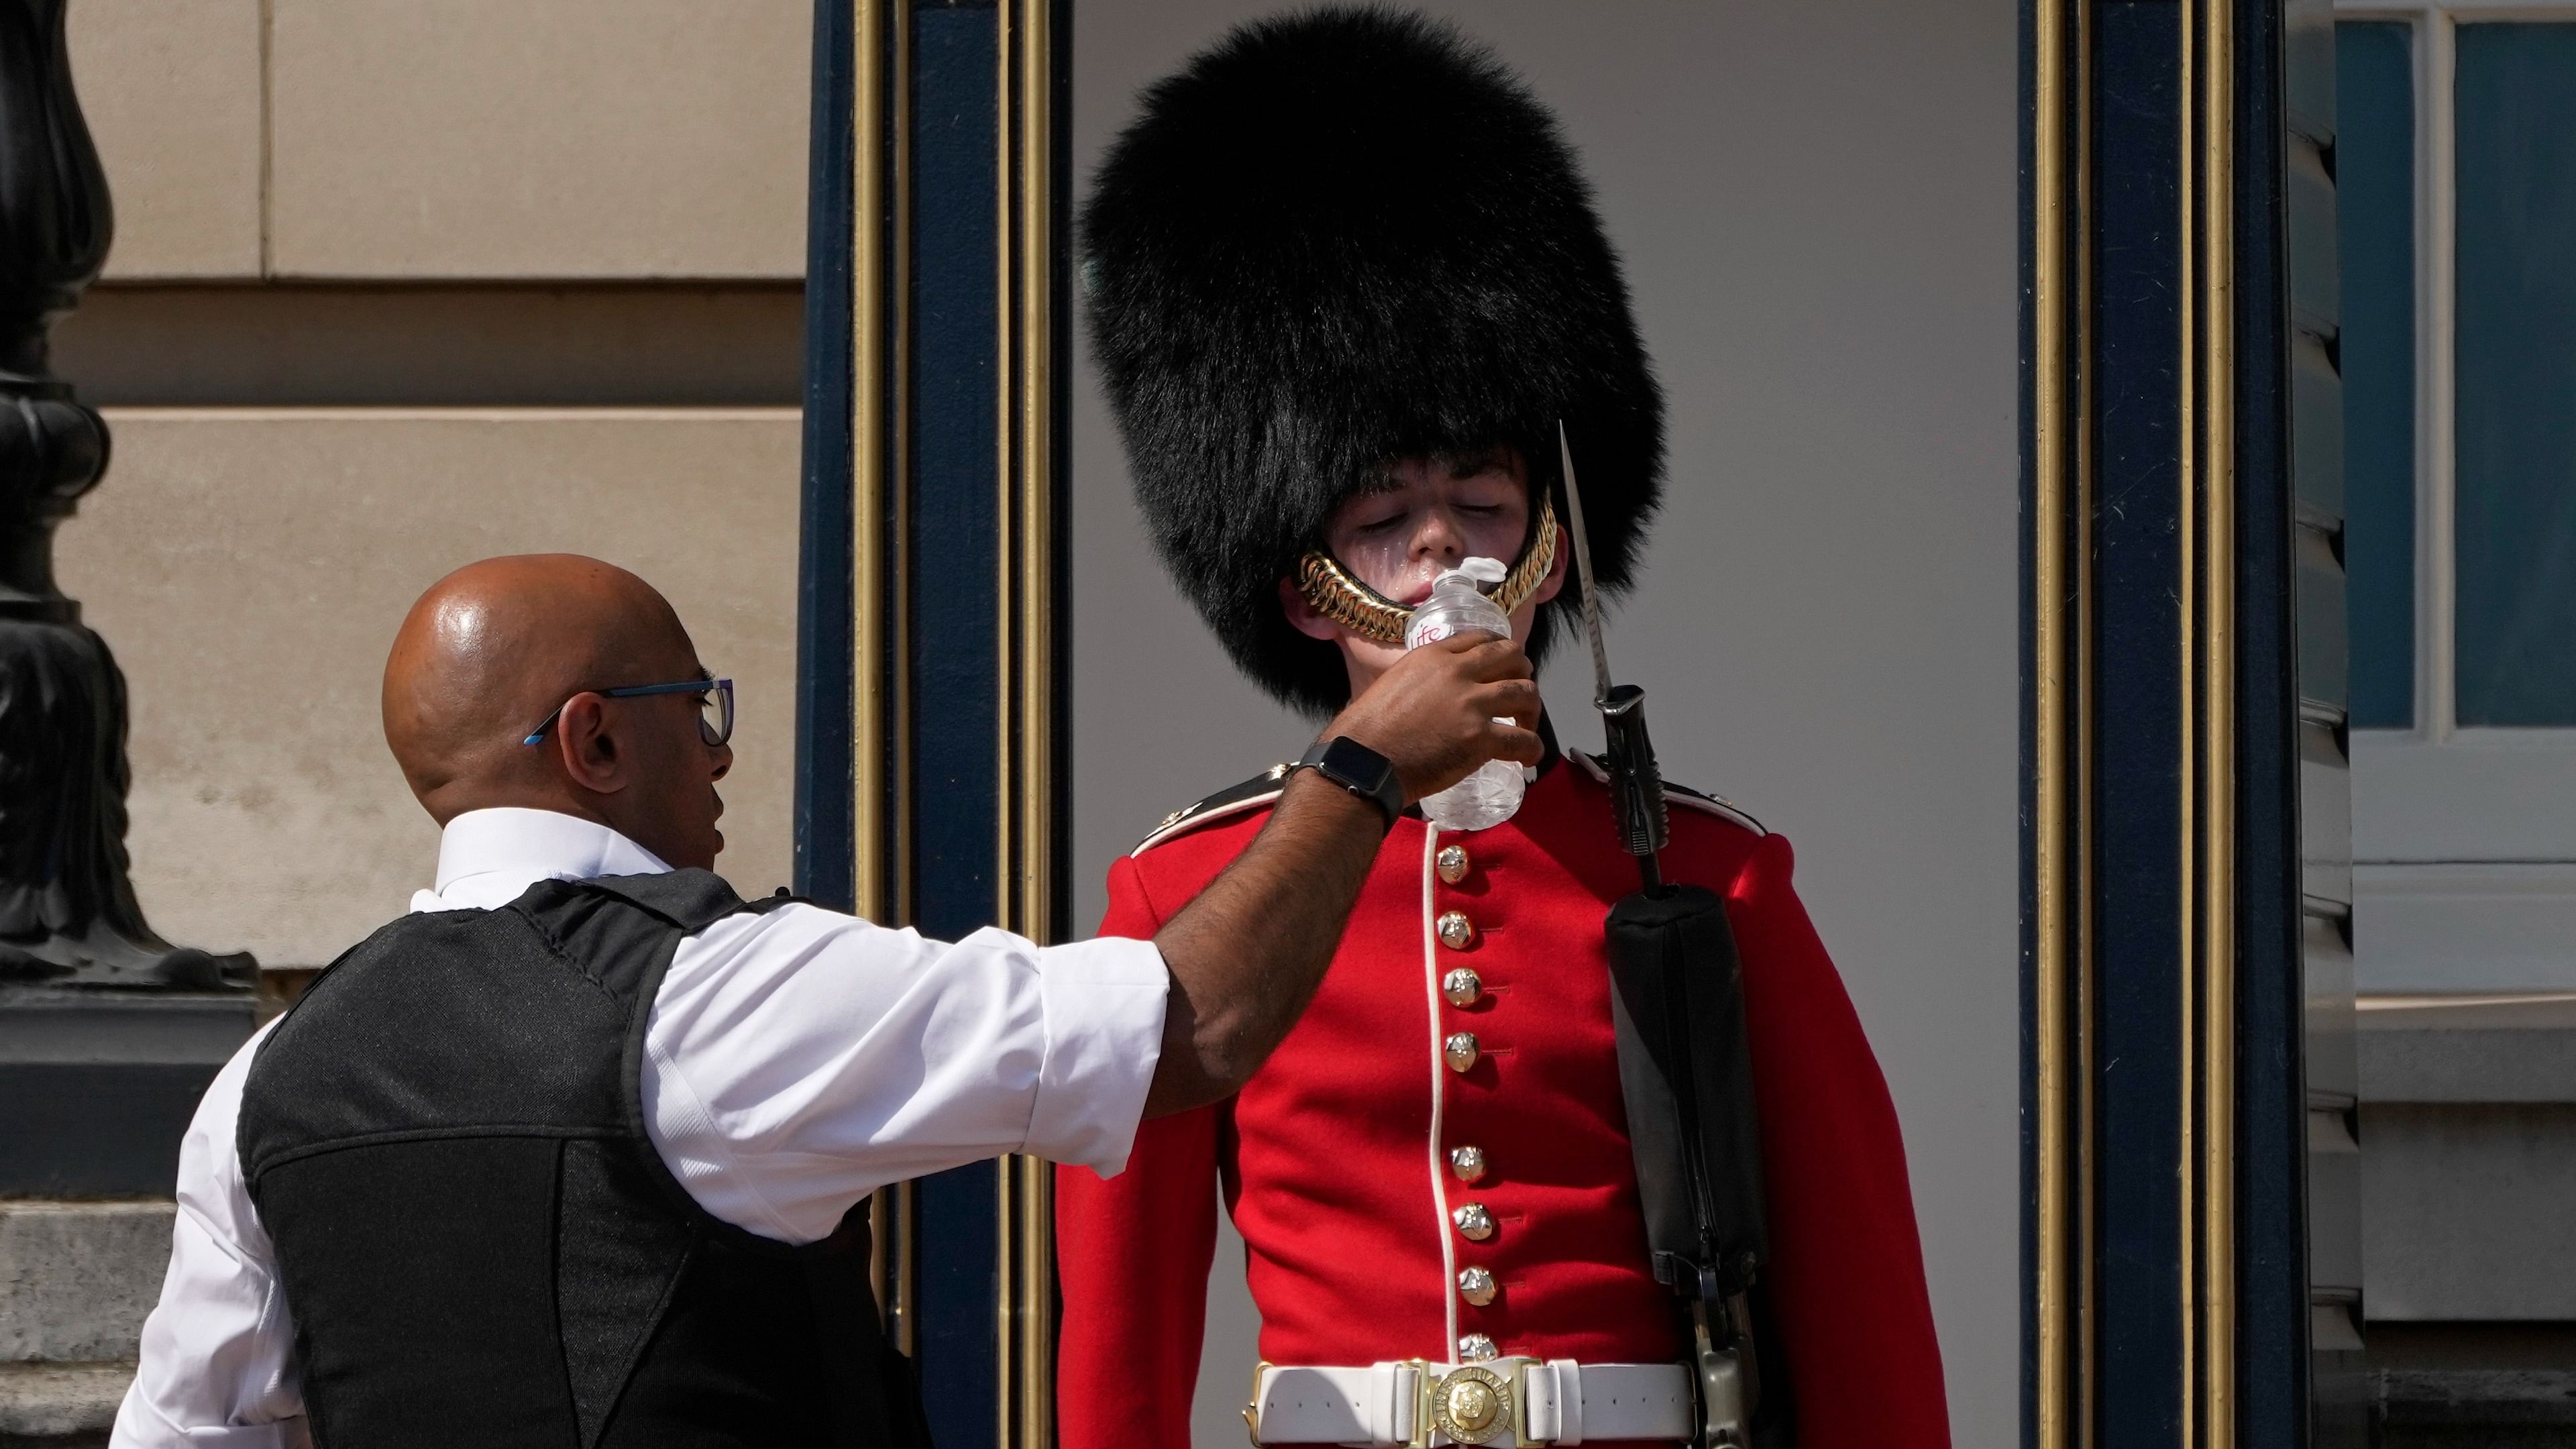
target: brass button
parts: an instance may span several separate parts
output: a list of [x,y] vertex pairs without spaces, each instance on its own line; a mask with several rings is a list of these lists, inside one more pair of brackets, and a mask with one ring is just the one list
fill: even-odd
[[1479,1044],[1474,1034],[1466,1032],[1452,1033],[1446,1038],[1443,1047],[1443,1058],[1448,1068],[1454,1072],[1463,1073],[1473,1067],[1479,1056]]
[[1469,867],[1468,856],[1462,846],[1454,844],[1440,848],[1435,857],[1435,868],[1439,877],[1444,883],[1457,884],[1464,879]]
[[1453,910],[1442,914],[1435,921],[1435,929],[1441,942],[1450,949],[1463,950],[1471,944],[1475,937],[1475,928],[1463,912]]
[[1476,1266],[1459,1271],[1457,1281],[1461,1296],[1470,1306],[1483,1307],[1492,1304],[1498,1290],[1498,1285],[1492,1273],[1484,1267]]
[[1499,1356],[1498,1346],[1491,1337],[1482,1333],[1470,1333],[1461,1337],[1458,1342],[1459,1361],[1466,1363],[1487,1362]]
[[1487,1166],[1485,1156],[1481,1148],[1473,1145],[1462,1145],[1452,1149],[1449,1154],[1449,1160],[1454,1174],[1462,1181],[1470,1183],[1478,1181],[1486,1174]]
[[1480,1242],[1491,1238],[1495,1230],[1494,1220],[1484,1204],[1471,1202],[1453,1210],[1451,1216],[1458,1231],[1468,1240]]
[[1446,972],[1442,981],[1442,992],[1445,1000],[1453,1006],[1462,1007],[1471,1005],[1480,999],[1482,992],[1480,976],[1473,969],[1462,966]]

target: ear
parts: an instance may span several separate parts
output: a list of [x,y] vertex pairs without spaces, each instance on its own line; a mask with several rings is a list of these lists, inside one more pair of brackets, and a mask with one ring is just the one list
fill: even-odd
[[1283,612],[1291,627],[1307,637],[1327,642],[1337,641],[1341,634],[1341,626],[1320,612],[1309,602],[1293,580],[1283,577],[1278,582],[1277,588]]
[[558,719],[552,739],[565,774],[574,785],[591,794],[613,794],[628,787],[628,745],[611,730],[604,699],[596,693],[582,693],[568,701]]

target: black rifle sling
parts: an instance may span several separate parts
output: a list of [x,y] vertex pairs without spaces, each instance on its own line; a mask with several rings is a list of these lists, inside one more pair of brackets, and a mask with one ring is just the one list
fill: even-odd
[[1788,1442],[1789,1410],[1785,1366],[1759,1282],[1768,1254],[1759,1127],[1737,949],[1721,898],[1702,887],[1684,885],[1629,896],[1614,905],[1607,922],[1614,1023],[1625,1112],[1655,1274],[1687,1302],[1702,1300],[1712,1321],[1749,1329],[1757,1380],[1752,1429],[1756,1445]]

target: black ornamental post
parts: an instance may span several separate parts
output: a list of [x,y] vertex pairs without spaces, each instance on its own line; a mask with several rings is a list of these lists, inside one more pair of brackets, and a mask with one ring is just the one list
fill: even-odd
[[168,945],[146,923],[128,878],[125,681],[103,639],[81,623],[79,605],[58,589],[51,568],[53,531],[102,476],[110,455],[106,425],[48,366],[48,329],[99,273],[112,237],[112,210],[104,176],[74,94],[65,35],[65,0],[0,0],[0,985],[82,990],[241,991],[256,981],[252,958]]

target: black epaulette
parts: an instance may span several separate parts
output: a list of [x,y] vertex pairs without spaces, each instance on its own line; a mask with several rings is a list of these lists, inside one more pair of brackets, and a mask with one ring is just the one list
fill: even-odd
[[1166,816],[1130,853],[1137,856],[1168,839],[1218,819],[1230,817],[1266,805],[1283,791],[1285,779],[1294,767],[1293,762],[1280,762],[1255,776],[1207,796]]
[[[1769,834],[1760,821],[1725,799],[1677,784],[1667,779],[1664,783],[1665,798],[1670,802],[1724,819],[1759,836]],[[1579,761],[1591,776],[1606,786],[1610,776],[1601,758],[1576,751],[1571,757]]]

